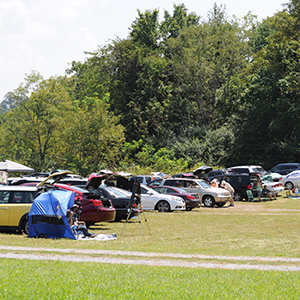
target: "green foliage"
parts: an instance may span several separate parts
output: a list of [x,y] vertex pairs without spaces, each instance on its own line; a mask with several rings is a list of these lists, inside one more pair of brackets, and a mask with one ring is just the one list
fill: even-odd
[[19,161],[37,168],[68,168],[85,175],[102,167],[136,170],[162,169],[166,172],[184,171],[198,164],[225,165],[259,163],[267,168],[282,161],[300,161],[299,149],[300,141],[299,127],[300,51],[300,23],[299,0],[290,0],[280,12],[259,23],[254,15],[248,14],[241,19],[227,17],[225,6],[214,4],[206,19],[200,19],[194,12],[190,14],[184,4],[175,5],[172,13],[165,11],[161,21],[158,9],[138,11],[138,16],[132,24],[128,38],[114,40],[109,44],[87,54],[87,58],[82,62],[73,61],[67,71],[68,77],[56,77],[44,80],[39,73],[33,71],[17,89],[7,94],[0,106],[0,145],[1,157]]
[[133,38],[133,42],[145,47],[152,49],[156,49],[158,45],[158,42],[160,35],[158,28],[159,26],[158,17],[159,11],[156,9],[152,11],[147,9],[143,14],[138,8],[139,17],[135,20],[131,26],[130,36]]

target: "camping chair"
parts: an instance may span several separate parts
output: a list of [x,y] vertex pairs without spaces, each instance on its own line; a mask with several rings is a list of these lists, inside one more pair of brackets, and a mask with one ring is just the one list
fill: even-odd
[[248,198],[248,202],[252,201],[253,202],[254,202],[254,198],[253,194],[251,190],[246,190],[246,193]]

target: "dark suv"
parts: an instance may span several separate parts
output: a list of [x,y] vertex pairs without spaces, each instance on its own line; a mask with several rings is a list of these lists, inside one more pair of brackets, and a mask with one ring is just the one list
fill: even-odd
[[234,198],[235,201],[242,201],[243,199],[248,200],[247,196],[246,191],[251,189],[252,187],[251,181],[250,174],[226,174],[226,175],[220,178],[218,178],[220,181],[225,180],[231,184],[235,191]]
[[300,169],[300,164],[298,163],[282,163],[277,165],[270,170],[271,172],[278,173],[282,175],[286,175],[293,171],[298,170]]

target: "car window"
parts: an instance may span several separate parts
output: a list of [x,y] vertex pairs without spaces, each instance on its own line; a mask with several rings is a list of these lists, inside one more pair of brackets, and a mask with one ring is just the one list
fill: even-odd
[[123,196],[128,197],[125,193],[120,192],[119,190],[107,188],[110,192],[112,194],[117,195],[115,196],[125,197]]
[[137,182],[142,183],[143,183],[143,177],[141,177],[137,176],[136,178]]
[[160,193],[166,193],[166,189],[162,187],[157,187],[155,188],[154,189],[154,190]]
[[0,191],[0,203],[5,204],[9,202],[9,200],[10,192],[8,191]]
[[254,167],[253,170],[254,172],[261,173],[265,173],[266,171],[261,167]]
[[[181,193],[186,193],[186,190],[185,190],[181,188],[176,188],[177,191]],[[173,188],[172,191],[174,192]]]
[[164,184],[165,185],[173,186],[177,186],[177,183],[179,187],[180,183],[180,182],[176,180],[166,180]]
[[16,192],[12,192],[11,202],[14,203],[32,203],[34,197],[32,193],[30,192],[14,191]]
[[197,181],[199,185],[203,188],[211,188],[212,186],[204,181],[201,181],[199,180]]
[[157,185],[160,185],[162,181],[162,179],[157,179],[153,181],[152,180],[151,185],[155,185],[153,186]]

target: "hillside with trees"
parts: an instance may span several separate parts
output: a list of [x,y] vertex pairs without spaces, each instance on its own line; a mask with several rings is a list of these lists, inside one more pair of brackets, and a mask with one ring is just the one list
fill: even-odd
[[214,4],[205,19],[190,11],[184,4],[174,5],[173,12],[164,11],[160,22],[159,10],[138,11],[138,16],[132,23],[128,37],[124,39],[117,38],[110,43],[86,54],[86,59],[82,62],[72,61],[65,76],[45,79],[37,72],[26,75],[24,83],[8,94],[0,105],[0,158],[18,161],[39,170],[67,169],[85,175],[103,168],[127,170],[133,172],[154,170],[172,173],[191,170],[201,165],[226,166],[241,164],[259,164],[268,169],[279,162],[300,162],[300,136],[298,128],[300,124],[300,63],[300,0],[290,0],[281,11],[259,22],[251,13],[240,19],[227,17],[225,6]]

